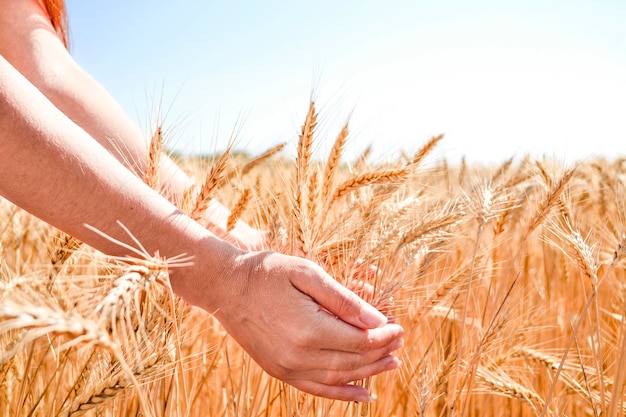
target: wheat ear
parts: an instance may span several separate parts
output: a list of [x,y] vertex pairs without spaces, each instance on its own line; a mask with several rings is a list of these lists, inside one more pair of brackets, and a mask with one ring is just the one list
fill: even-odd
[[501,373],[496,373],[483,366],[478,366],[475,371],[475,375],[495,392],[502,394],[510,398],[516,398],[525,401],[533,410],[537,414],[546,405],[539,394],[532,390],[511,379],[508,375]]
[[565,189],[565,187],[576,171],[575,167],[568,170],[562,175],[560,179],[553,184],[546,197],[539,206],[529,225],[527,235],[530,235],[535,229],[545,218],[548,214],[550,210],[557,201]]
[[425,157],[432,151],[439,142],[443,139],[444,135],[440,134],[433,137],[423,145],[413,157],[410,162],[410,165],[416,166],[420,164]]
[[322,177],[324,180],[321,197],[322,201],[325,202],[328,200],[334,179],[336,173],[340,165],[342,153],[349,133],[348,124],[345,124],[336,139],[329,155]]
[[[309,228],[311,235],[318,229],[317,224],[317,220],[319,208],[317,202],[318,202],[319,186],[318,182],[319,180],[319,173],[317,167],[313,166],[312,165],[311,170],[309,177],[308,190],[308,200],[307,204],[308,212],[309,220],[308,218],[310,228]],[[311,246],[314,246],[314,238],[312,235],[310,238],[311,242]]]
[[[124,392],[133,382],[129,377],[119,373],[114,373],[81,395],[77,396],[61,414],[64,417],[76,417],[96,408],[113,399]],[[136,380],[155,374],[161,370],[160,361],[168,354],[169,348],[164,348],[160,353],[144,354],[140,363],[133,370],[132,376]]]
[[536,166],[540,175],[547,186],[550,187],[553,185],[553,180],[552,178],[549,174],[545,166],[541,161],[538,160],[534,162]]
[[309,172],[312,149],[313,136],[317,122],[317,115],[314,102],[310,101],[306,118],[301,130],[297,150],[294,189],[295,198],[292,217],[293,237],[295,241],[297,253],[307,256],[308,252],[306,233],[308,229],[306,224],[308,219],[303,192],[307,186],[307,180]]
[[432,233],[434,233],[446,227],[459,222],[461,214],[457,212],[447,213],[444,212],[439,216],[427,222],[421,223],[406,232],[398,244],[396,251],[400,250],[401,248],[426,236]]
[[362,187],[374,185],[388,184],[401,181],[407,178],[407,177],[411,170],[405,167],[399,169],[377,170],[354,176],[341,184],[336,188],[331,199],[330,198],[329,208],[338,200],[352,192]]
[[158,125],[152,136],[149,146],[144,177],[144,182],[152,188],[158,190],[160,187],[159,169],[163,148],[163,140],[162,127]]
[[251,188],[245,188],[235,205],[230,214],[227,220],[227,232],[231,232],[240,218],[247,206],[250,198],[251,192]]
[[502,164],[491,177],[490,183],[495,184],[500,180],[509,169],[512,164],[513,160],[512,156]]
[[65,263],[77,249],[81,246],[82,242],[81,242],[70,235],[60,232],[59,240],[60,242],[54,253],[50,256],[50,260],[54,270],[55,274],[59,272],[61,268]]
[[283,142],[267,150],[261,154],[247,162],[239,169],[233,169],[228,172],[222,176],[219,185],[223,185],[237,175],[243,176],[250,172],[254,168],[258,166],[272,157],[284,149],[286,145],[286,142]]
[[208,207],[220,180],[221,176],[225,169],[227,162],[231,155],[232,145],[230,145],[221,156],[216,164],[212,166],[203,183],[199,193],[196,198],[195,202],[190,214],[193,219],[197,221],[201,221]]
[[459,187],[463,188],[467,171],[467,163],[466,158],[464,155],[461,160],[461,165],[459,169],[458,183]]
[[459,291],[467,285],[466,281],[470,279],[470,275],[479,273],[476,269],[476,265],[480,265],[483,259],[483,254],[477,254],[475,258],[468,260],[449,276],[446,281],[439,285],[438,288],[429,295],[426,301],[421,303],[411,318],[414,323],[418,322],[431,310],[445,298],[454,290]]

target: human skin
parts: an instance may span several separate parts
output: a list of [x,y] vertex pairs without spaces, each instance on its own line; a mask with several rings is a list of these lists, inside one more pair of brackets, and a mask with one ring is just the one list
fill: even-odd
[[[137,175],[106,149],[107,140],[97,140],[96,135],[126,138],[114,130],[102,134],[115,120],[121,111],[116,104],[108,120],[108,109],[81,96],[81,91],[93,91],[99,99],[98,86],[75,65],[64,60],[40,62],[51,51],[63,56],[50,37],[55,34],[36,4],[21,0],[1,0],[0,6],[0,194],[24,209],[107,254],[120,256],[129,255],[128,250],[93,230],[98,230],[113,238],[132,246],[133,242],[118,224],[123,223],[149,252],[170,258],[184,253],[194,259],[191,266],[171,269],[170,280],[174,291],[185,300],[213,314],[252,357],[270,374],[304,391],[317,395],[343,400],[370,401],[369,392],[349,382],[399,367],[399,360],[391,354],[402,345],[403,329],[395,324],[389,324],[382,314],[338,283],[319,266],[307,260],[271,252],[250,252],[239,249],[220,239],[180,211],[167,199],[143,183]],[[172,184],[179,178],[184,187],[186,178],[178,176],[178,169],[170,165]],[[29,43],[21,46],[31,58],[21,57],[18,48],[25,35]],[[127,149],[135,149],[141,161],[141,139]],[[126,121],[121,121],[118,127],[123,131]]]
[[[0,0],[2,11],[0,15],[0,53],[59,109],[95,139],[130,170],[142,177],[146,165],[148,144],[146,139],[139,128],[105,89],[76,63],[49,23],[40,6],[35,1],[15,0]],[[230,211],[213,199],[207,210],[206,222],[209,229],[219,236],[244,249],[263,249],[266,234],[250,227],[240,220],[229,234],[226,225]],[[172,201],[176,201],[193,182],[168,156],[162,155],[159,175],[163,183],[162,193]]]

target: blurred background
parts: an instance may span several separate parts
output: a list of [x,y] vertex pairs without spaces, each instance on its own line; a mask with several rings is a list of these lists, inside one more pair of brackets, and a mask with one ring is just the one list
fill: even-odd
[[347,158],[354,158],[371,145],[374,160],[395,159],[403,149],[410,154],[434,134],[445,133],[445,138],[435,154],[454,164],[466,156],[468,162],[495,163],[530,153],[566,162],[596,156],[619,157],[626,149],[626,0],[570,1],[375,1],[359,0],[302,2],[269,0],[261,2],[186,0],[176,2],[111,0],[104,2],[68,0],[71,50],[76,60],[110,92],[147,133],[158,116],[165,124],[170,148],[181,153],[209,153],[222,151],[233,135],[238,149],[256,154],[283,140],[295,144],[311,97],[315,98],[320,114],[317,151],[324,156],[342,125],[349,120],[351,129]]

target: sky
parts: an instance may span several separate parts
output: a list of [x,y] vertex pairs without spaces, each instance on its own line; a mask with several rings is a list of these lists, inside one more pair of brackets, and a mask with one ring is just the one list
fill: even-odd
[[73,58],[110,92],[147,134],[159,118],[164,124],[170,149],[186,153],[208,153],[222,150],[233,136],[237,148],[255,155],[284,140],[294,149],[311,97],[319,110],[316,153],[323,158],[343,124],[349,122],[351,132],[345,158],[355,158],[371,145],[374,160],[394,159],[403,151],[411,154],[436,133],[446,135],[434,155],[454,163],[464,157],[470,162],[496,163],[530,154],[568,162],[596,156],[619,157],[626,151],[626,0],[515,1],[403,0],[232,1],[180,0],[176,2],[111,0],[104,1],[67,0]]

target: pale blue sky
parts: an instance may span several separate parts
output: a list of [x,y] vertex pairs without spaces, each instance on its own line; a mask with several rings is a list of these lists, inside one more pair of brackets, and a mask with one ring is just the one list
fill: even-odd
[[223,2],[184,0],[178,2],[113,0],[105,2],[68,0],[72,51],[78,62],[108,89],[145,130],[159,101],[168,112],[165,126],[171,130],[171,147],[188,152],[208,152],[222,148],[236,126],[238,146],[256,154],[285,139],[294,145],[312,90],[321,112],[319,152],[323,153],[344,121],[349,117],[353,135],[348,146],[354,156],[371,144],[377,156],[394,158],[400,148],[412,152],[435,133],[447,134],[437,155],[453,162],[466,155],[470,161],[499,161],[531,152],[570,161],[596,154],[616,155],[626,149],[626,1],[436,1],[293,1]]

